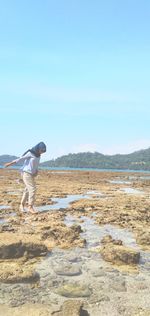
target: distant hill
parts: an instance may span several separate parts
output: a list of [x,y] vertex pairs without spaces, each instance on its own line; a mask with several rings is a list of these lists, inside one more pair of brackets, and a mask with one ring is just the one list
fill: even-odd
[[150,170],[150,148],[146,149],[137,151],[130,154],[128,154],[104,155],[100,153],[97,152],[93,153],[89,152],[65,155],[55,159],[41,163],[41,166],[54,167],[60,167],[81,168],[90,168],[111,169],[115,169],[146,170]]
[[0,165],[2,165],[13,160],[17,159],[17,157],[12,155],[1,155],[0,158]]
[[[51,167],[59,167],[82,168],[88,168],[111,169],[119,169],[142,170],[150,170],[150,148],[142,150],[140,150],[129,154],[103,155],[103,154],[96,152],[95,153],[87,152],[74,154],[70,154],[59,157],[58,158],[41,163],[40,166]],[[17,158],[16,156],[7,155],[3,155],[1,156],[0,157],[0,165],[2,165],[7,162],[11,161]]]

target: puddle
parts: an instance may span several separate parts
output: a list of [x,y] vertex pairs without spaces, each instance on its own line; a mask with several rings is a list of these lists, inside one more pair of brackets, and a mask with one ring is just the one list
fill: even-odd
[[[102,226],[96,225],[94,219],[85,216],[81,216],[80,219],[78,219],[72,216],[68,215],[65,219],[65,224],[68,226],[72,226],[73,224],[77,224],[81,226],[81,227],[84,231],[81,235],[82,238],[86,239],[87,242],[86,247],[89,248],[94,247],[101,244],[100,243],[101,239],[106,235],[109,234],[115,239],[121,239],[126,246],[138,249],[138,247],[132,233],[125,229],[116,228],[115,226],[108,224]],[[95,216],[95,214],[92,215]]]
[[[70,227],[71,226],[75,224],[76,224],[80,225],[83,231],[83,233],[81,233],[81,237],[86,240],[86,247],[87,251],[92,249],[93,248],[100,247],[102,238],[106,235],[111,235],[113,239],[121,240],[125,246],[132,248],[138,251],[140,251],[140,269],[145,271],[149,271],[150,269],[150,253],[142,251],[139,246],[138,246],[134,237],[133,233],[126,229],[116,227],[112,225],[108,224],[101,226],[95,224],[95,220],[85,216],[81,216],[80,219],[73,217],[75,216],[67,215],[64,221],[66,225]],[[92,216],[96,216],[95,212],[94,214],[93,212]]]
[[[3,224],[7,222],[8,221],[4,218],[5,215],[8,216],[9,215],[10,217],[11,212],[10,214],[7,214],[2,215],[3,217],[1,220],[0,218],[0,224]],[[6,205],[0,205],[0,210],[10,209],[10,206]]]
[[97,191],[89,191],[84,195],[68,195],[67,197],[59,198],[52,198],[52,202],[56,203],[55,204],[49,205],[47,205],[36,207],[37,210],[41,211],[58,210],[62,208],[68,208],[70,203],[77,201],[81,199],[90,199],[91,197],[90,195],[102,196],[102,193],[101,193]]
[[3,224],[7,221],[5,219],[0,219],[0,224]]
[[131,180],[138,181],[139,179],[139,177],[137,176],[128,176],[128,179]]
[[87,191],[87,193],[85,194],[90,195],[98,195],[102,196],[103,194],[100,192],[99,191],[91,190],[92,191]]
[[107,197],[106,194],[102,193],[98,191],[89,191],[85,194],[87,194],[87,198],[96,199],[106,198]]
[[150,180],[150,176],[142,176],[138,179],[146,180]]
[[10,206],[6,205],[0,205],[0,210],[9,209],[10,209]]
[[11,212],[13,213],[6,214],[7,218],[5,217],[4,217],[0,220],[0,224],[3,224],[9,222],[10,217],[13,217],[17,215],[15,212]]
[[[107,234],[109,234],[115,239],[121,239],[126,246],[139,250],[135,240],[132,233],[125,229],[120,229],[113,226],[109,225],[100,226],[95,223],[93,219],[83,216],[79,219],[69,215],[67,215],[64,222],[67,226],[71,226],[74,224],[79,224],[84,231],[81,235],[81,237],[86,239],[87,245],[83,248],[75,248],[67,250],[63,250],[58,248],[53,249],[50,255],[41,262],[38,266],[36,270],[40,275],[41,285],[44,289],[44,285],[51,284],[51,289],[49,295],[53,296],[54,286],[52,289],[52,280],[55,280],[55,284],[56,288],[63,284],[65,284],[69,282],[73,283],[80,282],[78,283],[90,284],[90,288],[93,290],[94,287],[98,288],[98,292],[101,291],[102,284],[100,280],[106,284],[112,277],[115,279],[118,275],[123,276],[118,270],[113,268],[109,263],[104,261],[98,251],[95,251],[98,245],[99,249],[101,239]],[[150,270],[145,264],[150,262],[150,258],[145,258],[141,251],[141,262],[140,267],[141,273],[146,273]],[[78,275],[70,275],[66,273],[66,269],[69,273],[71,268],[80,269],[81,273]],[[129,275],[126,275],[126,279],[133,277]],[[59,302],[63,297],[59,296],[58,295]],[[57,270],[62,272],[57,274]],[[147,275],[149,278],[150,276],[148,273]]]
[[132,194],[135,195],[133,194],[138,195],[142,195],[146,193],[144,191],[136,190],[138,189],[128,188],[123,188],[119,190],[122,191],[125,193],[130,194]]
[[8,191],[7,194],[12,195],[21,195],[22,194],[22,190],[17,190],[19,191]]
[[131,184],[131,181],[119,180],[110,180],[107,182],[114,184]]
[[83,198],[87,198],[87,196],[81,195],[70,195],[64,198],[52,198],[52,202],[56,203],[51,205],[46,205],[35,208],[40,211],[57,210],[61,208],[68,208],[69,204],[72,202],[79,200]]

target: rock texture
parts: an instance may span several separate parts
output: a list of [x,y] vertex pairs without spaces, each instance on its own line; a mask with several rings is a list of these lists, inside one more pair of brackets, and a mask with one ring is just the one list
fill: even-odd
[[70,316],[68,315],[75,316],[90,316],[88,312],[87,311],[83,309],[83,303],[80,301],[70,300],[72,301],[68,300],[70,301],[65,301],[60,311],[52,313],[52,315],[57,316]]
[[[116,316],[147,316],[150,310],[150,303],[149,298],[150,288],[149,231],[150,214],[149,209],[150,181],[147,174],[115,172],[73,171],[40,170],[36,179],[37,185],[36,206],[39,206],[40,213],[36,215],[23,214],[19,213],[19,207],[23,186],[19,171],[7,169],[0,169],[0,245],[0,278],[1,282],[0,303],[6,306],[0,306],[0,316],[25,315],[48,316],[57,312],[59,316],[63,316],[71,310],[71,315],[88,315],[86,309],[91,316],[109,315]],[[53,198],[65,198],[69,195],[80,195],[81,199],[75,200],[69,205],[56,210]],[[78,302],[82,296],[83,305]],[[51,206],[49,211],[44,210],[44,205],[46,209]],[[65,303],[70,298],[69,303]],[[76,301],[71,305],[72,301]]]
[[107,236],[105,236],[102,240],[102,244],[104,244],[104,245],[101,250],[101,254],[104,260],[105,260],[114,264],[133,265],[135,265],[139,263],[140,257],[140,253],[137,251],[131,248],[123,246],[121,241],[119,240],[115,240],[109,235]]
[[85,285],[74,283],[71,283],[67,284],[57,289],[59,290],[55,291],[57,292],[57,294],[67,297],[72,298],[85,297],[89,297],[91,294],[91,292],[89,288]]

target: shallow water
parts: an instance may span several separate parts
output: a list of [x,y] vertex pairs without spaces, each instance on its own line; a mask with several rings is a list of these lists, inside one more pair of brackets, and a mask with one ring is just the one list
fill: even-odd
[[140,179],[145,180],[150,180],[150,176],[140,176]]
[[18,190],[16,191],[8,191],[7,194],[12,195],[21,195],[22,194],[22,190]]
[[[101,239],[106,235],[111,235],[113,239],[121,240],[125,246],[135,249],[140,252],[141,259],[140,260],[140,268],[145,270],[150,271],[150,252],[146,252],[140,249],[140,248],[137,244],[135,239],[133,233],[126,229],[116,227],[116,226],[108,224],[100,226],[96,224],[95,223],[94,219],[85,216],[81,216],[79,220],[73,216],[69,215],[65,217],[65,221],[64,221],[67,226],[71,226],[75,224],[76,224],[80,225],[84,232],[82,234],[81,232],[81,237],[85,239],[86,241],[86,248],[89,250],[95,249],[101,245]],[[93,212],[94,217],[96,216],[95,212],[94,214]]]
[[119,180],[110,180],[107,182],[114,184],[131,184],[131,181]]
[[95,190],[90,190],[92,191],[87,191],[86,194],[87,198],[89,194],[90,195],[93,197],[95,196],[98,197],[104,197],[104,194],[100,192]]
[[0,224],[2,224],[6,223],[6,220],[2,218],[1,220],[0,218]]
[[[10,217],[13,217],[17,215],[15,212],[11,212],[13,213],[5,214],[5,217],[3,214],[3,218],[0,220],[0,224],[3,224],[8,222]],[[7,217],[7,218],[6,219],[6,217]]]
[[[95,303],[99,301],[99,297],[112,294],[113,296],[113,289],[110,288],[115,283],[118,288],[117,282],[125,283],[123,282],[130,283],[130,286],[135,283],[142,279],[150,280],[149,265],[150,261],[149,254],[141,253],[140,272],[133,276],[130,274],[120,272],[102,259],[97,247],[100,246],[100,242],[104,235],[111,234],[113,238],[121,239],[126,245],[138,249],[137,245],[132,233],[125,229],[119,229],[112,225],[105,225],[101,227],[95,224],[93,219],[83,216],[81,218],[82,224],[79,219],[72,216],[66,216],[65,220],[65,224],[69,226],[73,224],[80,224],[84,231],[81,235],[81,237],[86,239],[87,245],[83,248],[75,248],[67,250],[56,248],[43,260],[38,264],[36,270],[40,275],[40,282],[39,287],[33,290],[28,288],[28,292],[26,291],[27,285],[23,284],[19,285],[18,292],[26,293],[26,300],[29,301],[35,300],[36,297],[37,302],[43,302],[46,304],[53,304],[55,303],[59,306],[68,298],[56,293],[63,285],[71,284],[73,287],[76,283],[80,286],[84,285],[86,288],[91,290],[91,295],[87,298],[88,303],[93,301],[93,294]],[[119,296],[124,298],[124,291],[119,291]],[[18,297],[19,300],[23,299],[23,295]],[[76,270],[76,274],[71,272]],[[11,284],[8,289],[11,290]],[[91,314],[89,315],[93,316],[95,315]]]
[[91,198],[91,195],[97,195],[101,196],[102,194],[100,192],[96,191],[89,191],[84,195],[68,195],[67,197],[59,198],[54,198],[50,199],[56,204],[40,206],[36,208],[38,210],[42,212],[42,211],[57,210],[63,208],[68,208],[70,203],[73,202],[77,201],[81,199],[87,199]]
[[10,206],[6,205],[0,205],[0,210],[6,209],[10,209]]
[[109,224],[101,226],[95,224],[95,220],[85,216],[80,216],[80,220],[75,218],[75,217],[68,215],[65,219],[65,223],[67,226],[71,226],[74,224],[79,224],[84,231],[81,235],[82,238],[86,239],[87,242],[86,247],[89,248],[94,247],[101,244],[100,243],[101,239],[106,235],[110,235],[115,239],[121,239],[126,246],[132,247],[138,249],[135,239],[132,233],[126,229],[121,229],[112,225]]
[[121,188],[120,191],[123,191],[125,193],[135,195],[142,195],[146,193],[143,191],[131,188]]
[[[27,303],[40,303],[59,307],[67,298],[57,293],[57,292],[63,285],[72,284],[74,287],[74,284],[84,285],[88,290],[90,287],[91,295],[86,299],[88,304],[94,304],[94,306],[103,300],[102,304],[106,304],[106,308],[110,310],[109,303],[109,299],[111,308],[115,304],[117,290],[120,302],[125,300],[126,291],[123,284],[128,285],[128,293],[129,297],[132,296],[132,301],[136,300],[137,284],[139,287],[142,279],[145,283],[150,284],[150,254],[142,251],[140,251],[141,257],[139,268],[140,268],[139,274],[133,275],[120,272],[102,259],[98,249],[101,244],[101,240],[105,235],[109,234],[115,239],[121,239],[125,245],[135,249],[140,250],[136,243],[136,242],[132,233],[126,229],[118,228],[112,225],[106,225],[100,226],[96,224],[94,220],[97,214],[94,211],[91,218],[84,216],[77,218],[73,216],[67,215],[64,221],[67,226],[71,226],[74,224],[80,225],[83,231],[80,236],[86,240],[86,246],[83,248],[75,248],[67,250],[63,250],[58,248],[53,249],[51,253],[37,265],[36,270],[40,276],[40,281],[38,287],[31,287],[30,284],[17,284],[13,285],[9,284],[2,284],[0,298],[0,303],[15,306],[13,304],[20,305]],[[68,208],[70,202],[84,198],[91,198],[91,195],[100,193],[96,191],[90,191],[85,195],[72,195],[65,198],[56,198],[52,200],[58,203],[48,206],[47,210],[51,209]],[[72,268],[79,272],[75,275],[71,274]],[[143,295],[147,298],[149,294],[149,288],[146,293],[145,291]],[[90,312],[90,316],[100,315],[98,313]],[[114,294],[114,283],[117,289]],[[115,311],[113,315],[118,316],[119,314]],[[121,287],[121,291],[119,288],[119,283]],[[133,290],[135,286],[135,294]],[[45,206],[42,207],[45,211]],[[138,299],[136,303],[138,305]]]

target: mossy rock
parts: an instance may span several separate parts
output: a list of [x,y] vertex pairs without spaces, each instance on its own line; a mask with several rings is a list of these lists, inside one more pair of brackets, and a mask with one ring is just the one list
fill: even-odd
[[87,287],[89,286],[74,283],[71,283],[67,284],[57,289],[56,293],[62,296],[68,297],[71,298],[85,297],[89,297],[91,294],[91,290]]

